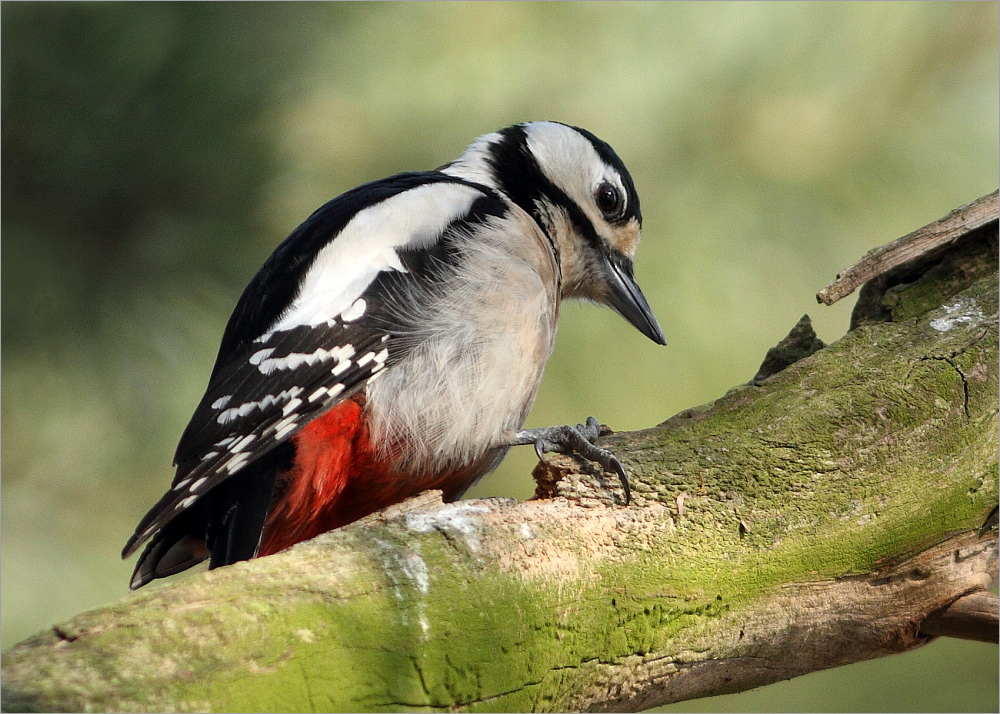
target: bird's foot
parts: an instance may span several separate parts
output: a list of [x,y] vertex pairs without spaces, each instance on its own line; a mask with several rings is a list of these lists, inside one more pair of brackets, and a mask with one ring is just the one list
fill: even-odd
[[575,454],[600,465],[607,471],[616,473],[623,487],[626,506],[630,503],[631,493],[627,474],[619,461],[610,451],[597,447],[593,443],[600,434],[600,425],[594,417],[589,417],[585,424],[579,424],[575,427],[566,425],[523,430],[515,433],[513,445],[533,445],[539,460],[543,460],[543,454],[550,452],[565,454]]

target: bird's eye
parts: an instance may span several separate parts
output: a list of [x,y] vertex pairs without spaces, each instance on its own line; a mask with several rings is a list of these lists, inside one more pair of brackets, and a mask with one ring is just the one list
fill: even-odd
[[614,219],[620,217],[624,207],[621,195],[616,187],[608,183],[602,183],[597,189],[595,199],[598,207],[607,219]]

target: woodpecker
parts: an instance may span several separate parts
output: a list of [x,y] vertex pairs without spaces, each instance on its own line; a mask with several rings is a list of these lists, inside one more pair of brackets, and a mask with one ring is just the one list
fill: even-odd
[[633,274],[633,257],[640,237],[641,209],[631,175],[611,147],[588,131],[556,122],[529,122],[478,137],[459,158],[433,171],[402,173],[349,190],[319,208],[281,243],[246,287],[226,327],[208,386],[176,449],[173,485],[138,525],[121,554],[126,559],[148,540],[130,582],[132,590],[208,559],[211,568],[274,553],[429,489],[440,489],[446,502],[456,500],[474,483],[495,468],[513,445],[534,445],[540,459],[544,451],[575,452],[617,473],[628,497],[628,480],[613,454],[593,445],[599,426],[592,417],[583,425],[522,430],[553,345],[562,298],[578,298],[609,306],[655,343],[667,344],[661,329]]

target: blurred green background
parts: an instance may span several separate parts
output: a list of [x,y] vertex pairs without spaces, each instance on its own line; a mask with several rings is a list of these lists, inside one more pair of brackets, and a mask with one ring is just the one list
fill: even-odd
[[[998,12],[996,3],[666,3],[4,4],[2,8],[2,647],[64,618],[123,596],[131,569],[117,554],[136,522],[170,482],[173,447],[205,386],[225,322],[245,283],[278,242],[320,203],[352,186],[398,171],[433,168],[458,155],[475,136],[521,120],[553,119],[586,127],[611,143],[631,169],[642,198],[645,227],[636,273],[671,342],[659,349],[609,311],[570,305],[529,426],[574,422],[592,413],[619,431],[649,426],[751,378],[764,354],[807,311],[823,340],[834,341],[846,330],[852,298],[831,308],[816,306],[813,294],[860,255],[998,187]],[[914,653],[820,673],[739,695],[683,703],[670,709],[712,711],[997,711],[997,647],[942,640]],[[532,454],[524,448],[471,494],[530,497]]]

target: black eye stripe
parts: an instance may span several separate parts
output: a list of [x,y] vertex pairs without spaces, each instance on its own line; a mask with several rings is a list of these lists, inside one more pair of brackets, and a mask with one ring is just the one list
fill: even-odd
[[[593,212],[580,205],[546,177],[534,155],[529,151],[527,135],[523,125],[516,125],[500,131],[500,139],[490,145],[486,159],[492,171],[493,177],[500,190],[512,199],[514,203],[533,216],[543,232],[552,240],[546,221],[539,213],[538,202],[547,203],[564,211],[581,236],[592,246],[597,247],[603,243],[592,220]],[[594,142],[600,156],[622,182],[621,188],[608,181],[600,181],[611,186],[618,192],[621,205],[620,212],[612,217],[600,212],[605,221],[620,225],[634,218],[641,227],[639,200],[627,171],[609,147],[583,130],[576,130]],[[596,191],[586,198],[596,208]],[[553,249],[557,254],[558,250],[553,242]]]

